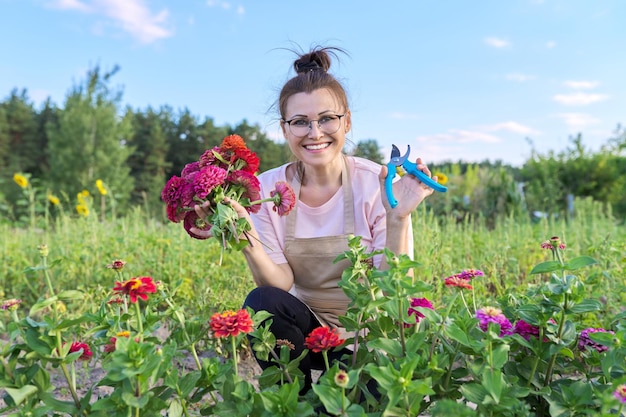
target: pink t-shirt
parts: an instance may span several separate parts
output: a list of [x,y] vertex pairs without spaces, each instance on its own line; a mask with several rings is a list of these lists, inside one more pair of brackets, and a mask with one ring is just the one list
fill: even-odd
[[[347,157],[351,176],[354,200],[355,226],[354,234],[361,237],[361,243],[370,251],[384,248],[386,239],[386,213],[381,201],[379,179],[381,165],[360,157]],[[295,238],[311,238],[344,234],[343,197],[342,186],[331,199],[320,207],[310,207],[298,200],[297,224],[295,234]],[[266,251],[271,259],[278,264],[287,263],[284,252],[286,218],[273,211],[271,203],[263,203],[258,213],[252,215],[253,222]],[[286,181],[286,168],[288,163],[260,174],[258,178],[261,184],[261,198],[268,198],[277,181]],[[409,253],[412,258],[413,244],[412,237],[409,243]],[[374,261],[377,267],[380,262],[380,255]]]

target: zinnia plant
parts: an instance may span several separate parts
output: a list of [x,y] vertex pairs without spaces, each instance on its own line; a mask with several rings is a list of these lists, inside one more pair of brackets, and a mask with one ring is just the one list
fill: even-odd
[[[174,223],[183,222],[184,228],[191,237],[202,240],[206,238],[191,232],[192,228],[211,232],[211,236],[219,241],[223,249],[240,249],[251,243],[248,233],[250,226],[244,219],[240,219],[232,206],[224,203],[226,199],[237,201],[250,213],[258,212],[261,203],[270,202],[274,204],[273,209],[281,216],[287,215],[295,205],[296,197],[289,184],[280,181],[267,199],[260,199],[260,184],[256,176],[260,161],[255,153],[248,149],[243,139],[238,135],[229,135],[223,139],[221,145],[205,151],[198,160],[187,164],[178,176],[171,177],[162,191],[161,198],[166,204],[167,218]],[[209,214],[208,218],[200,218],[195,211],[194,206],[210,201]]]

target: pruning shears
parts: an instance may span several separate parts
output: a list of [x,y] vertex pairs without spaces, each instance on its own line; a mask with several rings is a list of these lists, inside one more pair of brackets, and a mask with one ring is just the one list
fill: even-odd
[[406,154],[401,156],[399,149],[394,145],[392,145],[391,157],[389,162],[387,164],[387,175],[385,179],[385,189],[388,201],[391,207],[394,208],[397,206],[398,202],[393,195],[392,184],[393,180],[398,173],[401,176],[407,173],[415,176],[422,182],[436,191],[443,192],[447,191],[448,188],[436,182],[421,171],[417,169],[416,163],[412,163],[408,159],[410,152],[410,146],[409,144]]

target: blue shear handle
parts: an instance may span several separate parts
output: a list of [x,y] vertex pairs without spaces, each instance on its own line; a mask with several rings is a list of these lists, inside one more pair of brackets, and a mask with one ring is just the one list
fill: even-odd
[[403,162],[403,168],[410,174],[414,175],[416,177],[422,182],[436,191],[441,192],[445,192],[449,189],[433,180],[421,171],[417,169],[416,164],[408,161]]
[[397,206],[398,202],[393,195],[392,183],[394,178],[396,174],[396,166],[390,162],[387,166],[387,171],[388,169],[387,175],[385,179],[385,189],[387,198],[391,208],[395,208]]

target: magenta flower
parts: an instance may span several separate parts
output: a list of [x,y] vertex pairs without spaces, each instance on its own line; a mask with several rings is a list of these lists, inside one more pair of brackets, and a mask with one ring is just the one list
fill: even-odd
[[531,337],[538,337],[540,331],[539,327],[532,325],[521,319],[516,322],[514,326],[513,333],[519,334],[521,336],[525,339],[529,341]]
[[206,166],[197,173],[194,178],[194,190],[198,198],[205,199],[216,186],[223,184],[227,176],[227,172],[225,169],[215,166]]
[[595,342],[589,337],[590,332],[591,333],[601,332],[613,334],[615,332],[606,330],[602,328],[588,328],[583,330],[582,330],[579,336],[578,348],[581,350],[585,350],[587,348],[592,348],[599,352],[603,352],[608,350],[608,347]]
[[479,321],[479,326],[483,332],[488,330],[489,323],[497,323],[500,327],[500,336],[509,335],[512,333],[512,325],[500,309],[493,307],[485,307],[476,311],[476,316]]
[[484,276],[484,273],[480,270],[471,269],[467,269],[456,275],[459,277],[459,278],[469,280],[479,276]]
[[626,404],[626,384],[621,384],[623,385],[619,385],[613,393],[614,397],[619,400],[622,404]]
[[270,196],[273,198],[274,204],[273,210],[277,212],[280,216],[284,216],[288,214],[295,206],[296,202],[296,197],[294,192],[290,185],[286,182],[282,181],[278,181],[275,185],[275,190],[270,192]]
[[181,172],[181,177],[186,178],[192,174],[197,173],[200,169],[199,162],[195,161],[197,162],[192,162],[185,165],[185,166]]
[[194,227],[200,230],[211,230],[212,225],[208,223],[198,216],[198,214],[194,211],[189,211],[184,218],[183,224],[184,228],[188,234],[192,237],[196,239],[203,240],[208,238],[194,233],[190,230],[193,226]]
[[17,309],[22,302],[22,300],[20,299],[10,299],[3,301],[0,307],[2,310],[13,311],[17,310]]
[[[432,310],[434,309],[432,303],[426,298],[413,298],[411,302],[410,307],[407,312],[409,316],[415,315],[416,324],[420,322],[421,318],[425,317],[424,314],[415,309],[414,307],[420,307],[427,308]],[[404,323],[404,327],[410,327],[410,324]]]
[[550,250],[554,250],[557,248],[563,250],[567,247],[566,246],[565,243],[561,242],[559,237],[557,236],[553,236],[548,240],[541,243],[541,248],[544,249]]
[[161,196],[162,200],[167,204],[176,204],[180,202],[182,190],[186,183],[186,179],[176,176],[172,176],[168,181],[162,191]]

